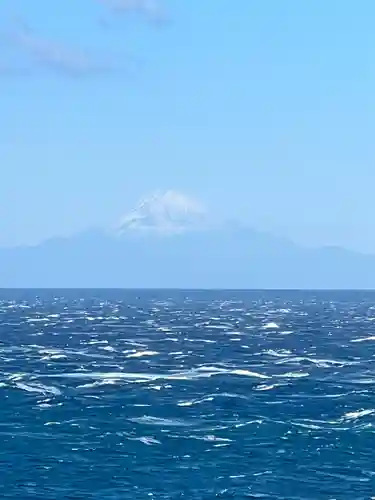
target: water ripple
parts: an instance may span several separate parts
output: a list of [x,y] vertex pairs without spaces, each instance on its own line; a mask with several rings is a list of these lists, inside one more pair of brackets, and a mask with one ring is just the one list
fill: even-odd
[[373,458],[375,423],[374,385],[375,381],[375,294],[360,292],[322,292],[74,291],[1,291],[0,296],[0,392],[4,401],[0,413],[1,448],[0,453],[1,494],[5,498],[177,499],[252,498],[300,500],[369,499],[375,495],[375,470]]

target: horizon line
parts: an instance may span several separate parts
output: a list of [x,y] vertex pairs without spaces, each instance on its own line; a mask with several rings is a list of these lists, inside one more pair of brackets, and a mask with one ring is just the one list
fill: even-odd
[[3,291],[169,291],[192,292],[274,292],[375,292],[375,288],[218,288],[214,287],[200,288],[166,287],[0,287],[0,292]]

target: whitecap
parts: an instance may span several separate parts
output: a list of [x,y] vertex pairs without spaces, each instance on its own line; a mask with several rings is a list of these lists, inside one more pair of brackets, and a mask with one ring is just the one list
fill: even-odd
[[310,374],[306,372],[289,372],[279,375],[280,377],[287,378],[299,378],[308,377]]
[[127,355],[126,357],[129,358],[137,358],[147,356],[151,356],[158,355],[159,353],[155,351],[150,351],[146,350],[144,351],[139,351],[132,354]]
[[63,354],[55,354],[51,355],[44,356],[40,359],[43,361],[46,361],[62,359],[67,359],[67,356]]
[[255,387],[254,390],[259,391],[266,391],[271,390],[284,385],[285,384],[274,384],[268,385],[262,384]]
[[148,437],[144,436],[146,437],[134,438],[130,439],[133,440],[137,440],[145,444],[151,446],[149,445],[159,444],[160,446],[161,442],[160,441],[156,439],[151,437]]
[[265,379],[271,378],[267,376],[260,373],[242,369],[236,369],[229,372],[232,374],[242,376],[253,377]]
[[154,417],[144,415],[146,416],[130,418],[128,420],[135,423],[146,425],[162,426],[166,426],[183,427],[190,426],[191,424],[184,421],[172,419]]
[[265,329],[278,329],[280,328],[278,324],[274,322],[270,322],[268,323],[263,325],[262,328]]
[[120,379],[104,379],[106,380],[101,380],[91,383],[84,384],[80,385],[77,386],[77,389],[86,389],[95,388],[107,385],[115,385],[122,381],[118,380]]
[[349,342],[356,343],[368,341],[375,341],[375,336],[370,336],[366,337],[353,339]]
[[267,349],[269,350],[264,351],[264,353],[270,355],[270,356],[279,357],[283,358],[287,356],[289,356],[293,353],[289,350],[283,349],[276,350],[272,349]]
[[369,409],[365,410],[361,410],[352,412],[345,413],[343,417],[345,419],[354,420],[365,416],[370,415],[375,413],[375,410],[373,409]]
[[43,394],[50,393],[56,395],[62,395],[61,391],[57,388],[52,386],[46,386],[41,384],[37,385],[32,385],[19,382],[18,382],[14,385],[18,388],[27,392],[41,393]]

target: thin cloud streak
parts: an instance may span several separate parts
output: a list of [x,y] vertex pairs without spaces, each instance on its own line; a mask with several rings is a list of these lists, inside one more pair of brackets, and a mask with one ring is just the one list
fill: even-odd
[[160,0],[96,0],[101,4],[107,8],[115,14],[123,14],[134,13],[139,14],[144,17],[151,21],[156,22],[161,22],[166,20],[166,14],[162,7]]
[[16,74],[30,74],[37,69],[46,69],[57,72],[61,72],[70,76],[87,76],[95,74],[116,72],[126,70],[119,64],[119,60],[115,63],[107,56],[102,60],[76,47],[72,48],[48,38],[44,38],[35,32],[23,22],[17,24],[16,28],[8,32],[5,37],[7,41],[17,52],[17,59],[24,59],[24,55],[29,61],[25,64],[8,64],[0,65],[0,76]]
[[[134,58],[124,54],[111,55],[107,53],[101,57],[96,53],[91,53],[76,46],[70,46],[47,37],[42,36],[27,25],[23,19],[18,17],[11,28],[0,31],[1,43],[9,47],[13,55],[9,61],[0,60],[0,78],[8,76],[24,76],[34,74],[41,70],[46,70],[72,77],[83,77],[93,75],[130,74],[138,63]],[[167,20],[159,0],[94,0],[99,3],[109,12],[114,15],[123,15],[127,13],[138,14],[153,22],[161,22]]]

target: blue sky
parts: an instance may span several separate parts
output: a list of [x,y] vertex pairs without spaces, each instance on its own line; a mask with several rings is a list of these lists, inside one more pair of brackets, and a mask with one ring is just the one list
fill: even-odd
[[374,1],[341,0],[173,0],[158,3],[165,20],[155,19],[150,12],[131,9],[131,1],[117,0],[119,8],[113,9],[116,0],[2,0],[0,7],[0,148],[1,152],[0,245],[35,242],[57,234],[69,234],[91,226],[115,221],[141,196],[157,189],[176,189],[197,198],[222,215],[244,219],[256,226],[307,244],[337,244],[375,252],[375,233],[373,226],[375,168],[375,59]]

